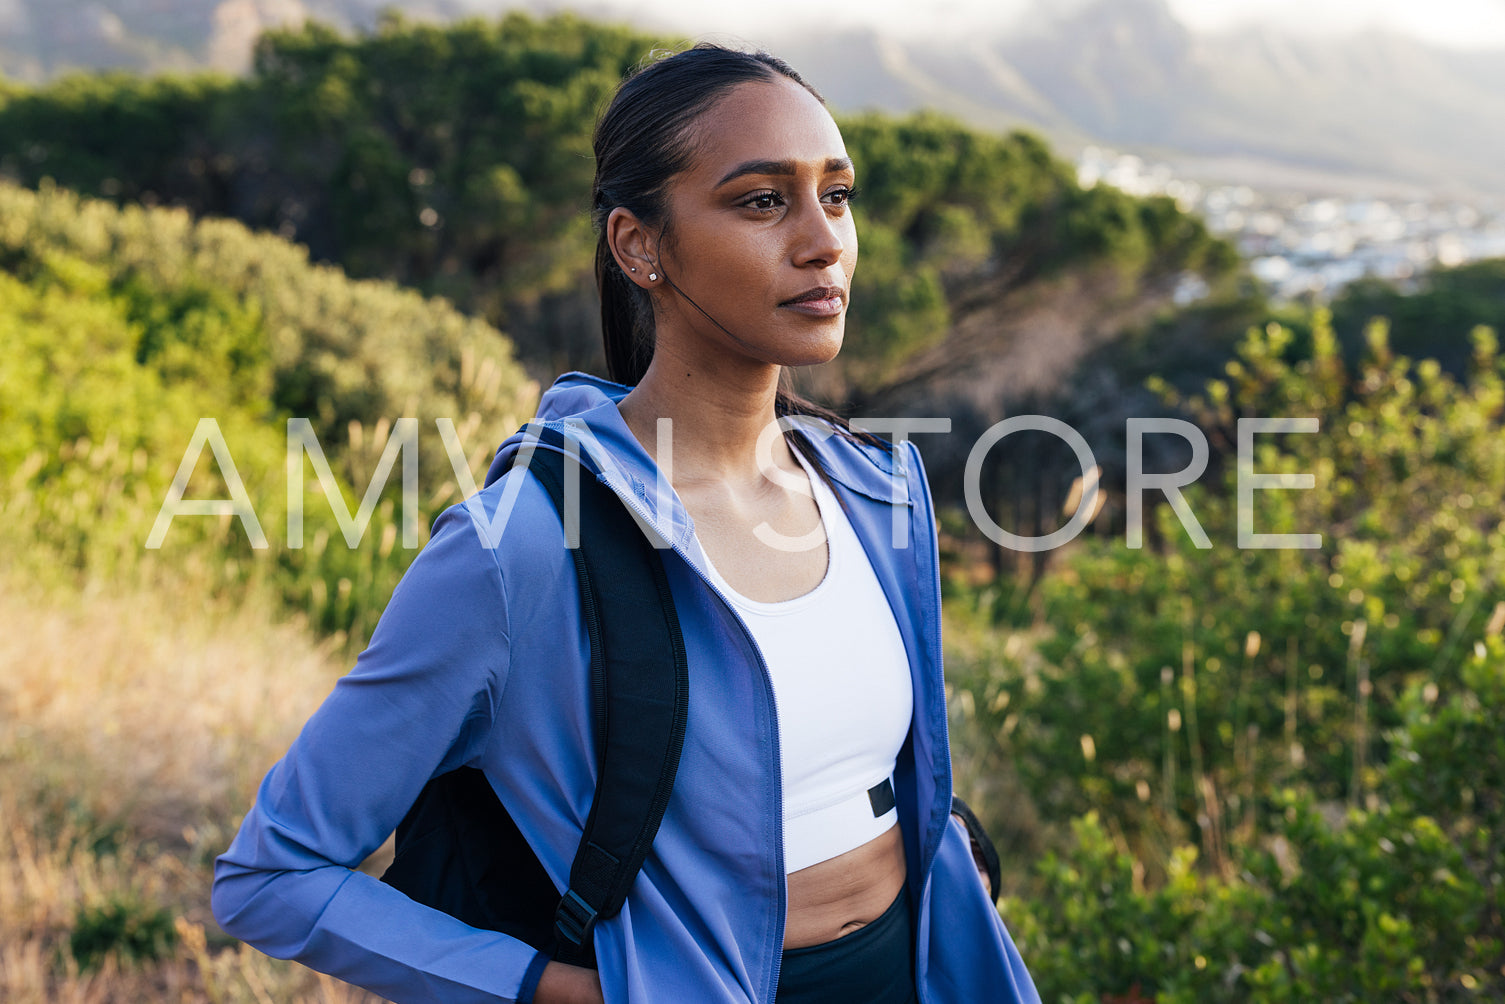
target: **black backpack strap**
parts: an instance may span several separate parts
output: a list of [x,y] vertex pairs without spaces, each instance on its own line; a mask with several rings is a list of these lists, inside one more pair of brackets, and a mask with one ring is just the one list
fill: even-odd
[[396,857],[381,879],[416,900],[480,928],[505,932],[567,963],[594,966],[592,930],[597,918],[616,916],[651,846],[669,800],[683,743],[688,707],[688,671],[684,645],[661,558],[617,496],[579,465],[566,472],[573,449],[558,432],[545,429],[538,444],[513,456],[512,463],[525,463],[549,495],[568,531],[578,483],[580,546],[572,552],[579,579],[580,606],[591,644],[591,700],[597,744],[598,780],[594,799],[562,898],[482,772],[466,766],[429,780],[396,831]]
[[[598,918],[616,916],[650,849],[669,800],[683,744],[688,710],[688,672],[686,651],[661,557],[621,499],[582,465],[578,468],[580,546],[572,551],[580,586],[582,613],[590,640],[592,698],[599,770],[593,803],[572,865],[569,882],[555,912],[556,959],[578,965],[593,962],[592,930]],[[569,526],[564,464],[580,462],[577,451],[557,431],[545,428],[528,464]]]
[[995,846],[977,816],[960,796],[953,794],[951,811],[962,820],[969,834],[974,861],[985,871],[990,883],[990,895],[996,903],[1001,895],[1001,861]]

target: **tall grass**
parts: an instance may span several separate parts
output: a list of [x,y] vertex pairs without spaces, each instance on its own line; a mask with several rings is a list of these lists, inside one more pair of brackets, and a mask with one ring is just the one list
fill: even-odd
[[235,603],[211,600],[186,587],[117,591],[97,586],[78,591],[37,590],[12,572],[0,572],[0,999],[10,1004],[150,1001],[279,1004],[354,1004],[375,999],[295,965],[279,963],[221,935],[208,910],[211,858],[227,844],[261,777],[344,669],[331,650],[280,614],[270,596],[250,595]]

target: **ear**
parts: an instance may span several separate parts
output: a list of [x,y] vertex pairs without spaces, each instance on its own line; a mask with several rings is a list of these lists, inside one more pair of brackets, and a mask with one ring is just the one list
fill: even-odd
[[605,225],[605,236],[613,256],[629,280],[643,289],[651,290],[661,284],[662,274],[657,263],[657,238],[635,214],[623,207],[617,207],[610,212]]

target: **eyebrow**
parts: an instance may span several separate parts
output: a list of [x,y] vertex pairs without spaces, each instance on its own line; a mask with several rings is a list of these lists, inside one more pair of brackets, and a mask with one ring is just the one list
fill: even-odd
[[[750,160],[739,165],[716,183],[718,188],[739,177],[749,175],[794,176],[797,172],[797,164],[791,160]],[[824,173],[829,174],[851,169],[853,165],[850,157],[829,158],[824,164]]]

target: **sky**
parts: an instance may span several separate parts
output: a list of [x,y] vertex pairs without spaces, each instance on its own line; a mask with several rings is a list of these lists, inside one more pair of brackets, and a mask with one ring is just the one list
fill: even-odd
[[1253,20],[1273,21],[1287,27],[1308,31],[1347,33],[1370,27],[1383,27],[1444,45],[1466,48],[1505,46],[1505,0],[1170,0],[1172,7],[1188,26],[1212,30],[1231,28]]
[[[986,27],[1000,27],[1019,18],[1035,6],[1030,0],[880,0],[765,0],[754,3],[709,4],[701,0],[585,0],[567,5],[586,12],[608,12],[640,23],[650,19],[691,32],[743,32],[753,39],[786,37],[790,32],[815,30],[822,23],[832,28],[875,26],[900,35],[946,35]],[[1347,34],[1378,26],[1452,48],[1505,48],[1505,0],[1167,0],[1178,17],[1191,28],[1210,31],[1229,30],[1251,23],[1267,23],[1303,33]],[[498,6],[497,0],[464,0],[475,7]],[[1084,0],[1049,0],[1054,10]]]

